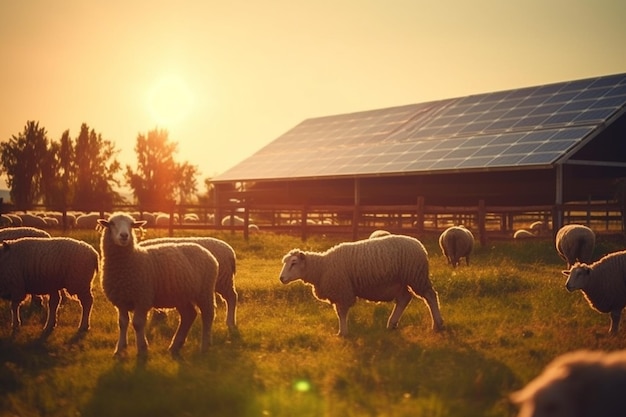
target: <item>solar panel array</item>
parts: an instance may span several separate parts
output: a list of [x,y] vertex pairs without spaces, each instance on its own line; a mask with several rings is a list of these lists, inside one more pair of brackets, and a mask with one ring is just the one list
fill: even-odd
[[304,178],[450,171],[510,167],[548,166],[582,143],[626,109],[626,74],[614,75],[477,95],[453,99],[311,119],[306,120],[239,164],[214,179],[220,181],[292,178]]

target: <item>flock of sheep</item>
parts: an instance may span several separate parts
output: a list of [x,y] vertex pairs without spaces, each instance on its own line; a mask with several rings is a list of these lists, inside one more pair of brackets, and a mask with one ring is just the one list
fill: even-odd
[[[56,325],[58,306],[63,292],[80,302],[82,313],[78,331],[87,332],[93,303],[92,284],[99,271],[104,294],[118,312],[119,335],[115,351],[116,356],[125,356],[128,346],[127,331],[131,323],[136,335],[137,356],[144,357],[149,351],[145,331],[148,312],[152,309],[176,309],[181,317],[169,347],[172,356],[178,356],[199,309],[202,322],[200,349],[204,352],[211,343],[211,329],[215,314],[215,298],[218,294],[227,304],[226,324],[231,332],[237,332],[236,316],[237,294],[235,287],[236,255],[232,247],[222,240],[211,238],[165,238],[140,241],[146,221],[121,212],[96,220],[101,235],[99,252],[87,243],[67,237],[51,237],[46,231],[26,226],[0,229],[0,296],[11,301],[12,328],[15,333],[20,327],[20,306],[27,296],[48,295],[48,314],[42,337],[49,335]],[[428,254],[422,243],[415,238],[377,230],[364,240],[340,243],[324,252],[315,252],[293,249],[284,256],[279,279],[284,284],[299,280],[312,286],[314,297],[333,304],[339,323],[338,335],[348,334],[348,312],[358,298],[373,301],[394,301],[395,305],[387,322],[387,328],[396,328],[404,311],[414,296],[423,299],[430,312],[433,330],[440,331],[443,325],[438,296],[430,280]],[[569,354],[557,359],[537,378],[510,398],[521,406],[520,416],[571,416],[604,415],[582,411],[600,401],[604,407],[610,407],[611,395],[626,388],[626,353],[585,352]],[[566,288],[570,291],[581,290],[591,307],[602,313],[610,313],[610,332],[615,334],[618,330],[621,312],[626,305],[626,251],[611,254],[591,263],[596,234],[584,225],[567,225],[557,232],[555,243],[558,254],[568,263]],[[471,231],[462,226],[452,226],[440,234],[439,245],[450,267],[457,268],[463,257],[468,266],[475,241]],[[571,414],[571,406],[578,393],[591,391],[598,394],[594,404],[581,405]],[[615,375],[615,383],[605,382],[609,375]]]

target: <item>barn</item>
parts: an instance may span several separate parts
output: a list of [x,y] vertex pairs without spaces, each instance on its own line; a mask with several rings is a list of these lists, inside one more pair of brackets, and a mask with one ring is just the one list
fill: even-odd
[[[559,207],[572,202],[613,201],[620,196],[621,179],[626,177],[626,74],[615,74],[550,84],[366,111],[312,118],[303,121],[249,157],[212,179],[216,192],[217,205],[236,198],[251,205],[403,206],[421,204],[449,207],[478,205],[522,207],[545,206]],[[554,220],[558,223],[562,221],[559,213]]]

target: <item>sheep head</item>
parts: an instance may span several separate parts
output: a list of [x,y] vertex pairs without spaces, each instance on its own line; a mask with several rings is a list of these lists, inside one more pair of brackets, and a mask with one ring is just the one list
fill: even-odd
[[141,229],[146,223],[146,221],[135,221],[133,217],[124,213],[119,213],[113,215],[107,219],[98,219],[98,225],[103,229],[104,233],[108,233],[112,241],[115,245],[123,247],[134,244],[136,237],[133,229]]
[[285,255],[282,261],[283,265],[282,269],[280,273],[280,281],[284,284],[303,278],[306,265],[306,259],[305,254],[301,251],[296,249],[292,251]]
[[577,263],[572,266],[571,270],[566,270],[562,271],[563,275],[567,276],[566,286],[567,290],[571,292],[577,290],[586,288],[591,274],[591,267],[585,264]]

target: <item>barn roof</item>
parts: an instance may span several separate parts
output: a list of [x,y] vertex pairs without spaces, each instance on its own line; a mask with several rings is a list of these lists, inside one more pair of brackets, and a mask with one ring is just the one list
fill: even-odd
[[548,168],[558,163],[563,163],[626,112],[626,74],[611,75],[409,105],[307,119],[238,164],[214,178],[215,182],[329,178],[436,173]]

